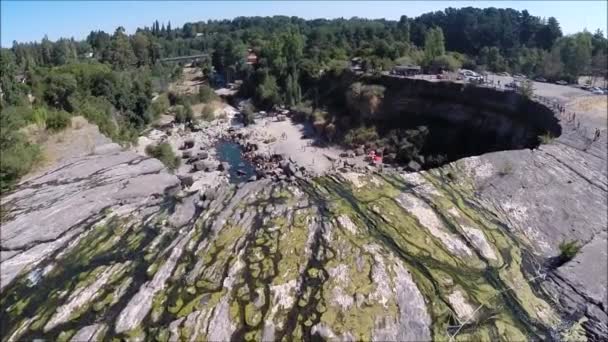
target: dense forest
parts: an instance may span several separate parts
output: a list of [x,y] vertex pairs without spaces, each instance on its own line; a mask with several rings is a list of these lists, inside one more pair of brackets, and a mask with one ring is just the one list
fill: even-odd
[[[450,8],[414,18],[403,16],[399,20],[337,19],[306,20],[295,17],[240,17],[228,20],[187,23],[178,28],[157,21],[129,36],[121,26],[112,33],[93,31],[82,41],[64,38],[53,42],[46,38],[34,43],[14,43],[12,47],[1,49],[0,71],[1,79],[0,189],[7,189],[36,163],[40,154],[39,147],[21,131],[22,127],[35,124],[49,131],[59,130],[67,126],[72,115],[82,115],[99,126],[102,132],[116,141],[127,143],[135,141],[138,133],[171,105],[182,104],[187,108],[208,95],[184,98],[168,93],[168,83],[181,77],[181,65],[174,63],[162,63],[161,58],[207,53],[210,58],[198,64],[210,79],[224,81],[243,80],[240,96],[252,97],[257,108],[267,108],[277,104],[284,104],[308,113],[312,120],[323,119],[323,111],[315,110],[326,105],[353,105],[346,91],[373,92],[382,89],[353,87],[354,79],[348,68],[352,58],[359,57],[364,72],[371,74],[388,70],[398,64],[419,64],[428,71],[437,68],[452,70],[463,67],[480,71],[506,71],[544,77],[550,80],[565,79],[573,81],[580,75],[606,75],[608,42],[601,30],[564,36],[556,18],[544,19],[511,9]],[[247,55],[250,50],[258,56],[258,64],[247,64]],[[333,123],[324,125],[330,133]]]

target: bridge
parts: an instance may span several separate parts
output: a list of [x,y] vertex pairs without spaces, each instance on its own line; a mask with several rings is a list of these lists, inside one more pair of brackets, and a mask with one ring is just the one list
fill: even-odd
[[182,61],[197,60],[205,58],[209,58],[209,54],[200,54],[196,55],[183,56],[164,58],[160,59],[161,62],[165,62]]

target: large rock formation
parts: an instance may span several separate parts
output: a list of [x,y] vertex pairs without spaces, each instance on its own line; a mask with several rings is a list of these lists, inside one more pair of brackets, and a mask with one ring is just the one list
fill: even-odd
[[[537,149],[497,152],[460,160],[432,170],[415,173],[343,173],[289,183],[257,181],[236,186],[225,184],[201,193],[175,195],[180,180],[165,171],[158,161],[108,147],[94,154],[67,162],[39,177],[25,181],[3,200],[1,319],[2,340],[67,340],[124,338],[130,340],[269,340],[321,338],[335,340],[445,340],[455,336],[462,340],[600,339],[608,333],[606,278],[607,172],[605,135],[593,141],[563,123],[564,135]],[[583,247],[571,262],[555,263],[561,242],[577,240]]]

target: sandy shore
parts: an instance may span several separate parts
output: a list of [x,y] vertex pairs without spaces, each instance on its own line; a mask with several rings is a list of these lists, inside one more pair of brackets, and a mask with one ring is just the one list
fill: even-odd
[[[244,128],[244,132],[249,134],[248,142],[257,143],[260,153],[273,154],[280,154],[296,163],[298,166],[302,166],[306,168],[308,172],[314,175],[321,175],[336,167],[341,166],[339,160],[345,160],[339,155],[346,151],[336,146],[326,146],[320,147],[315,145],[315,135],[311,126],[299,123],[295,123],[288,119],[283,121],[278,121],[274,118],[269,117],[256,120],[255,124]],[[359,166],[366,166],[362,156],[355,158],[348,158],[349,163],[353,163]]]

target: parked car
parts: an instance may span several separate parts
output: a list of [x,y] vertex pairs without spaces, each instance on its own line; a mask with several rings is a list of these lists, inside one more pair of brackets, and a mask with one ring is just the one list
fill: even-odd
[[567,81],[563,80],[558,80],[560,81],[556,81],[555,83],[561,85],[567,85],[568,83]]
[[477,73],[471,70],[466,69],[462,69],[459,71],[459,75],[461,75],[466,78],[469,77],[480,78],[481,76]]
[[535,78],[535,81],[540,82],[546,82],[548,81],[544,78],[542,77],[539,77]]
[[504,76],[509,77],[510,75],[509,73],[505,72],[501,72],[497,74],[500,76]]
[[581,89],[586,90],[590,90],[591,88],[591,86],[587,84],[585,84],[581,86]]
[[516,78],[524,78],[524,79],[528,77],[522,74],[514,74],[513,77]]
[[599,95],[603,95],[605,94],[603,90],[599,89],[596,89],[591,91],[593,94]]

